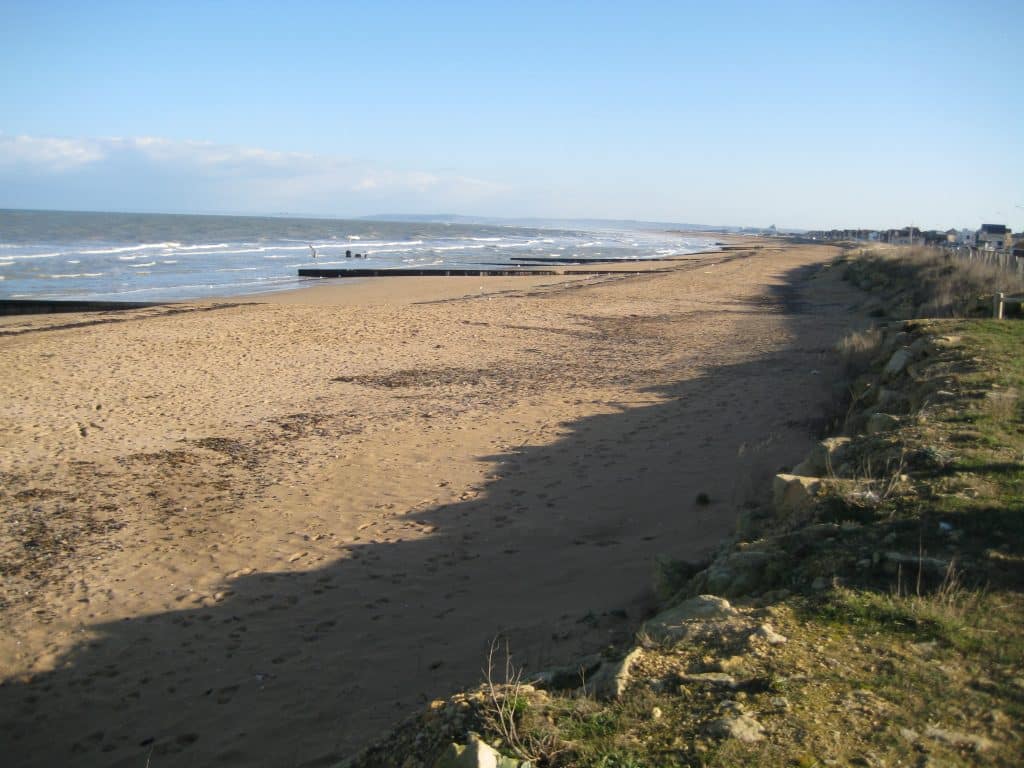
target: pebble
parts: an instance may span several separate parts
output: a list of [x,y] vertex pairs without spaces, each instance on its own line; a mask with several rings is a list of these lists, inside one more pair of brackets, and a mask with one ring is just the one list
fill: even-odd
[[754,635],[764,640],[771,645],[780,645],[787,642],[787,638],[774,630],[772,626],[766,623],[760,626],[754,633]]
[[712,721],[709,725],[709,730],[712,735],[722,738],[733,738],[745,743],[751,743],[762,740],[764,736],[764,728],[758,721],[746,715],[740,714],[735,714]]

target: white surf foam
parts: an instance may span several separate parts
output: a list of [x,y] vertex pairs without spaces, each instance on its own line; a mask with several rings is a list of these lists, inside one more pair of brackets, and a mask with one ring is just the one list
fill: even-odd
[[32,253],[26,253],[14,254],[6,258],[23,259],[34,259],[49,258],[63,255],[67,252],[61,251],[56,252]]
[[145,243],[129,246],[101,249],[81,250],[80,253],[88,255],[103,255],[108,254],[123,253],[140,250],[148,250],[162,248],[177,248],[182,247],[180,243],[176,242],[162,242],[160,243]]
[[206,249],[218,249],[229,248],[231,244],[225,243],[219,243],[215,244],[199,244],[187,246],[176,245],[172,246],[176,251],[200,251]]

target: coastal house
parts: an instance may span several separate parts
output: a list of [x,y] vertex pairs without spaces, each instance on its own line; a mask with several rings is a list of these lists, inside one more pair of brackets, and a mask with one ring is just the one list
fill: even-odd
[[1012,235],[1012,255],[1019,259],[1024,259],[1024,233]]
[[992,250],[999,251],[1007,249],[1011,243],[1011,232],[1005,225],[997,224],[983,224],[976,234],[976,238],[977,246],[985,250]]
[[959,244],[970,247],[975,247],[977,243],[976,237],[976,233],[974,230],[962,229],[959,234]]
[[900,245],[913,245],[922,243],[922,233],[917,227],[906,227],[901,229],[891,229],[887,231],[886,241],[891,244]]
[[956,229],[952,229],[952,228],[945,231],[946,241],[947,244],[958,244],[960,241],[960,234]]
[[873,230],[863,229],[831,229],[833,230],[810,231],[804,234],[808,237],[815,240],[836,241],[875,241],[882,239],[879,233]]

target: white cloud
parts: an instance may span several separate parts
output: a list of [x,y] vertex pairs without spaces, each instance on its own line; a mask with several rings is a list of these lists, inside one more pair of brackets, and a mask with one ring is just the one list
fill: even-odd
[[[79,139],[0,135],[0,177],[7,189],[0,203],[5,206],[90,206],[96,199],[67,200],[73,189],[106,191],[106,205],[128,209],[174,209],[293,210],[320,212],[361,210],[366,204],[392,210],[422,204],[427,210],[469,205],[502,193],[501,185],[456,174],[378,167],[342,156],[278,151],[268,149],[153,137],[120,137]],[[18,200],[19,186],[32,193],[32,199]],[[39,200],[52,188],[54,201]]]
[[0,134],[0,166],[22,166],[42,172],[59,172],[71,170],[101,160],[105,155],[102,141],[23,136],[7,136]]

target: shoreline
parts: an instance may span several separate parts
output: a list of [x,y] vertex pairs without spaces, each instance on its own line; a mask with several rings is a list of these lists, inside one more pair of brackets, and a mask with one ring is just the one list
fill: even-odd
[[[789,286],[835,251],[827,246],[780,248],[720,254],[645,275],[494,279],[481,295],[479,278],[389,278],[356,286],[314,286],[261,302],[198,302],[185,307],[133,310],[103,324],[67,328],[44,316],[0,320],[20,335],[0,337],[0,359],[10,373],[2,386],[4,502],[19,513],[2,552],[10,576],[2,618],[0,707],[14,752],[26,765],[53,763],[74,747],[79,764],[136,765],[148,746],[201,763],[249,764],[258,759],[304,763],[344,756],[367,744],[422,699],[476,682],[487,641],[500,631],[531,670],[564,663],[627,636],[649,608],[652,564],[667,549],[697,558],[710,553],[732,526],[735,506],[755,497],[779,463],[811,445],[809,418],[823,397],[820,349],[845,321],[820,308],[793,310]],[[36,716],[59,712],[60,734]]]
[[[111,298],[115,294],[98,294],[91,296],[68,298],[37,297],[25,295],[14,297],[0,297],[0,316],[23,314],[43,314],[48,310],[53,312],[96,311],[113,311],[144,306],[175,305],[231,300],[236,301],[304,290],[310,286],[299,285],[288,288],[271,288],[249,292],[235,293],[230,292],[206,296],[161,300],[138,300]],[[622,259],[622,265],[616,265],[616,260],[600,262],[601,266],[611,269],[628,264],[640,266],[649,262],[673,261],[690,257],[707,255],[719,252],[717,244],[706,250],[683,254],[639,259]],[[316,269],[315,263],[299,269],[293,279],[296,283],[311,279],[300,274],[305,270]],[[556,268],[559,273],[568,270],[584,268],[589,265],[578,265],[564,264]],[[744,240],[742,237],[716,233],[716,238],[725,238],[723,242]],[[528,277],[531,267],[521,267],[523,275],[508,275],[512,277]],[[443,268],[430,269],[424,267],[423,272],[444,272]],[[387,275],[388,269],[382,268],[380,277],[398,277]],[[511,269],[517,266],[513,263],[504,269]],[[395,267],[394,271],[401,272],[403,268]],[[348,280],[361,280],[363,277],[355,277]],[[479,271],[487,271],[483,264]],[[697,234],[684,232],[679,235]],[[539,266],[533,269],[546,269]],[[363,271],[355,268],[351,271]]]

